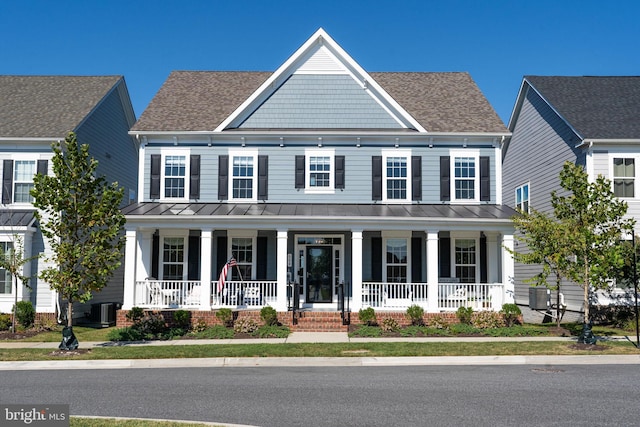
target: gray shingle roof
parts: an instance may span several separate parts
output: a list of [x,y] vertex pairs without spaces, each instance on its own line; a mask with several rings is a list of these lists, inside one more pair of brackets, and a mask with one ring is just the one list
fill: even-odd
[[0,137],[31,138],[65,137],[69,131],[73,131],[96,106],[122,77],[118,76],[11,76],[5,75],[0,77]]
[[[267,72],[213,72],[173,71],[131,130],[136,131],[211,131],[221,123],[255,91],[273,73]],[[508,132],[505,126],[472,79],[467,73],[380,72],[369,75],[424,127],[430,132],[480,132],[501,133]]]
[[640,76],[588,76],[580,77],[558,76],[525,76],[525,78],[568,123],[579,133],[582,138],[591,139],[640,139]]

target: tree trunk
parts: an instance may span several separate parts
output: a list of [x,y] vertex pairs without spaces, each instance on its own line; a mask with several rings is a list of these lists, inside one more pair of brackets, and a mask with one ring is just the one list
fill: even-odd
[[15,278],[12,274],[12,281],[14,285],[14,305],[13,310],[12,329],[12,333],[16,334],[16,320],[18,296],[18,283],[17,278]]
[[561,310],[560,305],[560,291],[561,277],[559,273],[556,273],[556,303],[557,301],[556,308],[556,317],[557,327],[559,328],[561,323],[560,314]]
[[73,304],[72,300],[68,300],[67,309],[67,325],[68,327],[72,327],[73,319]]
[[589,282],[589,273],[588,260],[586,256],[584,258],[585,265],[584,278],[584,323],[589,324],[590,313],[589,290],[590,285]]

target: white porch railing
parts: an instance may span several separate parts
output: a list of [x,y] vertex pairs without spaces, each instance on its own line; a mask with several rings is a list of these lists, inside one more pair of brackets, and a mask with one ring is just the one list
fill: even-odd
[[200,305],[201,281],[163,280],[145,280],[143,281],[137,281],[135,285],[135,306],[147,308],[181,308],[196,307]]
[[460,307],[470,307],[477,311],[487,310],[498,311],[502,308],[503,301],[504,287],[501,283],[488,284],[466,283],[439,283],[438,288],[438,309],[441,311],[455,311]]
[[412,305],[417,305],[422,306],[426,311],[427,307],[427,291],[428,285],[425,283],[395,283],[373,282],[363,282],[362,287],[362,308],[372,307],[375,309],[388,309],[392,310],[405,309]]
[[229,308],[260,307],[268,305],[272,306],[276,305],[277,297],[277,281],[226,281],[222,292],[217,293],[217,282],[212,283],[213,296],[212,301],[212,308],[229,307]]

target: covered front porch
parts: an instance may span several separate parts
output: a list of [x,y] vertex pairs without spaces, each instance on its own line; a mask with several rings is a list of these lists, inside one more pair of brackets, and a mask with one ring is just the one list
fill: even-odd
[[[419,305],[428,313],[455,311],[462,306],[480,310],[500,310],[504,303],[513,302],[513,260],[506,248],[513,248],[513,231],[509,217],[494,206],[476,206],[471,209],[460,206],[439,206],[431,212],[426,204],[403,207],[405,213],[399,218],[387,205],[368,206],[367,215],[358,214],[357,206],[339,206],[334,208],[335,217],[313,214],[313,205],[286,211],[294,214],[280,215],[277,206],[259,205],[260,210],[245,206],[240,210],[224,205],[224,212],[216,216],[213,204],[204,204],[210,213],[199,215],[193,204],[165,205],[141,202],[124,209],[127,216],[124,308],[211,310],[226,307],[236,310],[255,310],[268,305],[280,312],[296,308],[321,311],[337,310],[344,304],[352,312],[369,307],[382,311],[405,311],[410,305]],[[224,278],[220,277],[225,265],[232,257]]]

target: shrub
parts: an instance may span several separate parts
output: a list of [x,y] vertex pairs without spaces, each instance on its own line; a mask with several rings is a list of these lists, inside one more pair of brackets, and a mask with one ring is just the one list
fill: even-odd
[[216,313],[216,318],[221,322],[223,326],[231,328],[232,326],[233,328],[233,312],[231,309],[227,308],[220,308]]
[[132,307],[130,311],[126,314],[126,319],[134,323],[136,323],[141,320],[144,316],[144,310],[140,307]]
[[459,307],[457,311],[456,310],[456,315],[460,323],[465,324],[471,324],[471,320],[473,313],[473,308],[471,307]]
[[268,306],[264,306],[261,310],[260,312],[260,316],[266,326],[273,326],[278,325],[278,321],[277,314],[276,310],[272,307]]
[[398,322],[393,318],[389,317],[388,318],[384,318],[381,325],[381,329],[386,332],[394,332],[400,329]]
[[57,327],[57,323],[55,319],[53,319],[46,317],[44,317],[35,322],[35,327],[36,329],[41,332],[55,330]]
[[198,319],[196,323],[192,326],[192,331],[197,332],[195,333],[201,332],[207,329],[208,326],[205,320],[203,319]]
[[0,313],[0,331],[9,330],[12,324],[11,319],[11,315],[7,314]]
[[450,322],[445,317],[440,315],[435,315],[437,316],[434,316],[428,320],[428,326],[432,328],[439,329],[445,329],[449,326]]
[[382,334],[382,330],[377,327],[365,325],[361,325],[356,329],[348,334],[349,336],[358,337],[380,337]]
[[157,313],[148,313],[137,323],[132,326],[132,328],[137,329],[142,335],[143,339],[154,339],[159,337],[163,335],[167,328],[166,323],[164,318],[161,314]]
[[234,322],[233,328],[235,333],[246,333],[250,334],[254,332],[258,329],[259,325],[254,319],[250,318],[244,318]]
[[519,316],[522,314],[520,309],[517,305],[512,303],[503,304],[501,312],[503,316],[506,327],[510,327],[519,322]]
[[177,327],[187,331],[190,328],[191,318],[191,313],[186,310],[176,310],[173,314],[173,320]]
[[222,325],[214,325],[210,327],[206,327],[202,330],[195,332],[194,335],[199,338],[208,339],[228,339],[233,338],[234,334],[233,330]]
[[424,323],[423,317],[424,313],[424,309],[417,305],[412,305],[407,309],[406,314],[410,319],[412,325],[417,326],[423,325]]
[[460,323],[454,323],[449,326],[449,329],[453,335],[477,335],[479,332],[477,328],[470,324]]
[[286,338],[290,333],[289,328],[285,326],[271,325],[263,325],[253,332],[252,335],[261,338]]
[[35,309],[30,301],[19,301],[15,306],[15,313],[17,322],[25,328],[29,328],[34,325],[35,317]]
[[107,336],[107,339],[111,341],[139,341],[143,339],[142,335],[136,328],[130,327],[126,327],[124,328],[120,328],[111,330]]
[[472,317],[471,322],[473,326],[479,329],[499,328],[504,326],[504,319],[501,313],[493,311],[481,311],[473,314]]
[[363,324],[369,326],[377,326],[377,321],[375,311],[372,307],[369,307],[365,309],[360,309],[358,315],[359,321]]

